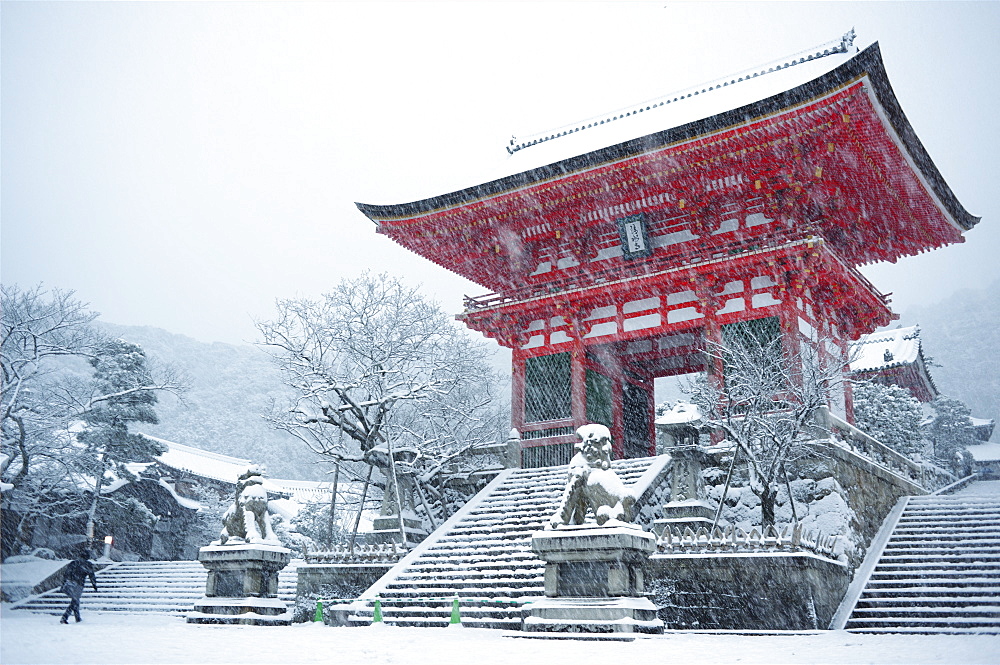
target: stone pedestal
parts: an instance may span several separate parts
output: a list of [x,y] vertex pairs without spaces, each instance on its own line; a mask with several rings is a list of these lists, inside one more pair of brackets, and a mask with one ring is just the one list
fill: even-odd
[[[400,521],[398,515],[394,512],[390,512],[373,519],[373,530],[370,537],[375,544],[403,543],[403,539],[400,534]],[[422,521],[413,514],[404,512],[403,525],[405,529],[406,541],[411,547],[425,539],[429,533],[424,529]]]
[[[391,461],[388,446],[383,444],[371,450],[366,456],[372,464],[377,466],[386,479],[380,514],[373,522],[372,542],[379,544],[400,543],[406,542],[410,547],[424,540],[428,534],[421,519],[416,513],[415,508],[418,491],[415,477],[417,473],[420,456],[418,449],[404,446],[394,448]],[[402,528],[400,522],[400,510],[402,514]]]
[[532,548],[545,562],[545,600],[528,605],[523,630],[530,631],[607,633],[622,632],[662,633],[663,623],[656,617],[657,609],[644,594],[644,568],[649,556],[656,548],[655,537],[635,525],[610,522],[601,528],[595,525],[563,526],[556,530],[536,532],[532,538]]
[[714,520],[715,511],[706,498],[705,486],[702,476],[702,469],[710,460],[708,454],[698,445],[670,447],[671,463],[671,492],[670,501],[663,506],[663,517],[654,521],[653,532],[658,535],[666,528],[679,528],[682,532],[686,526],[696,531],[701,527],[710,528]]
[[198,559],[208,570],[205,596],[195,604],[194,611],[188,614],[187,621],[193,623],[212,623],[266,625],[288,625],[291,621],[291,615],[284,602],[277,599],[278,581],[278,572],[287,565],[291,557],[291,551],[278,545],[254,544],[229,544],[208,546],[200,549]]

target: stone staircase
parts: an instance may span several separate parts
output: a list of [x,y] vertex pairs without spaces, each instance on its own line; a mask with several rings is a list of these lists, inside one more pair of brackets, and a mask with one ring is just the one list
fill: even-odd
[[845,627],[852,632],[881,633],[903,633],[1000,634],[1000,496],[976,491],[974,487],[986,483],[973,483],[973,487],[951,496],[909,497],[898,521]]
[[[502,472],[474,498],[395,566],[353,604],[349,620],[352,625],[365,625],[372,622],[375,595],[379,596],[384,622],[391,624],[413,626],[446,626],[449,622],[454,596],[459,597],[462,624],[475,627],[521,629],[521,607],[544,595],[544,563],[530,550],[531,533],[541,528],[556,509],[564,488],[568,468],[564,466],[529,469],[515,469]],[[614,461],[613,468],[639,499],[636,506],[637,513],[646,504],[662,502],[659,492],[669,468],[669,456]]]
[[[98,592],[94,592],[88,584],[82,597],[81,608],[83,612],[149,612],[182,615],[192,610],[195,602],[204,595],[207,573],[206,569],[197,561],[148,561],[144,562],[122,562],[109,565],[97,573]],[[60,615],[68,605],[68,597],[54,589],[41,594],[27,598],[12,605],[13,609]],[[291,606],[295,601],[297,560],[293,560],[279,575],[278,597]]]

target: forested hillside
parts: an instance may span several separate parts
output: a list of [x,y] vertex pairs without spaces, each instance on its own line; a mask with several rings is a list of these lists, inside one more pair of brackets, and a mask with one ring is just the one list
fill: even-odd
[[325,480],[327,467],[300,442],[289,435],[271,428],[262,416],[270,410],[272,401],[283,403],[289,396],[277,370],[263,351],[250,345],[239,346],[222,343],[205,343],[160,329],[98,323],[108,333],[139,345],[156,361],[173,366],[187,378],[190,387],[182,402],[169,395],[162,396],[156,409],[160,419],[159,425],[143,425],[134,429],[169,440],[251,460],[267,465],[267,475],[282,478]]
[[[944,394],[962,400],[971,408],[974,417],[991,418],[1000,422],[1000,280],[981,289],[959,291],[943,302],[909,309],[899,322],[903,325],[919,324],[925,353],[934,361],[930,369],[938,389]],[[997,442],[1000,438],[995,430],[992,440]]]

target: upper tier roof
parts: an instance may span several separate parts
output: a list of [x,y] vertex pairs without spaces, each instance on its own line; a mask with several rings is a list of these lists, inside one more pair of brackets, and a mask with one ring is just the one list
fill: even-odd
[[[397,205],[356,204],[385,233],[404,246],[492,290],[503,291],[520,286],[536,255],[526,259],[520,244],[535,242],[531,251],[554,264],[567,237],[554,226],[569,219],[591,238],[598,232],[587,226],[648,209],[662,217],[692,212],[692,199],[707,198],[706,191],[728,189],[728,199],[696,202],[707,212],[713,204],[767,197],[772,211],[796,204],[800,223],[809,224],[819,214],[821,233],[844,249],[843,258],[855,265],[905,256],[963,239],[960,234],[979,222],[957,200],[907,121],[888,82],[877,43],[813,79],[768,96],[697,119],[686,118],[717,103],[734,103],[772,90],[777,83],[787,83],[827,61],[817,61],[736,85],[722,87],[679,104],[641,112],[593,131],[580,131],[516,152],[508,164],[524,166],[654,123],[680,119],[682,124],[581,153],[432,198]],[[540,237],[550,246],[538,250]]]

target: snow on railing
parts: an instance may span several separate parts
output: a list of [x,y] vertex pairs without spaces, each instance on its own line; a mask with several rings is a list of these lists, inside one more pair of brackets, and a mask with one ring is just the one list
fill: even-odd
[[305,552],[304,557],[306,562],[312,564],[360,564],[383,563],[395,563],[408,553],[407,549],[395,543],[387,543],[383,544],[363,545],[356,546],[352,549],[347,546],[339,547],[332,550],[325,551]]
[[817,424],[835,436],[849,450],[876,463],[930,491],[954,481],[955,476],[935,465],[917,462],[894,450],[834,414],[825,406],[817,410]]
[[702,527],[696,531],[686,526],[682,532],[679,527],[665,528],[657,541],[659,551],[665,553],[727,553],[795,551],[808,551],[824,557],[835,558],[834,551],[838,536],[826,536],[819,532],[804,532],[801,524],[797,523],[789,528],[788,524],[779,531],[773,525],[761,530],[755,527],[748,532],[738,527],[715,528],[711,533],[708,528]]

